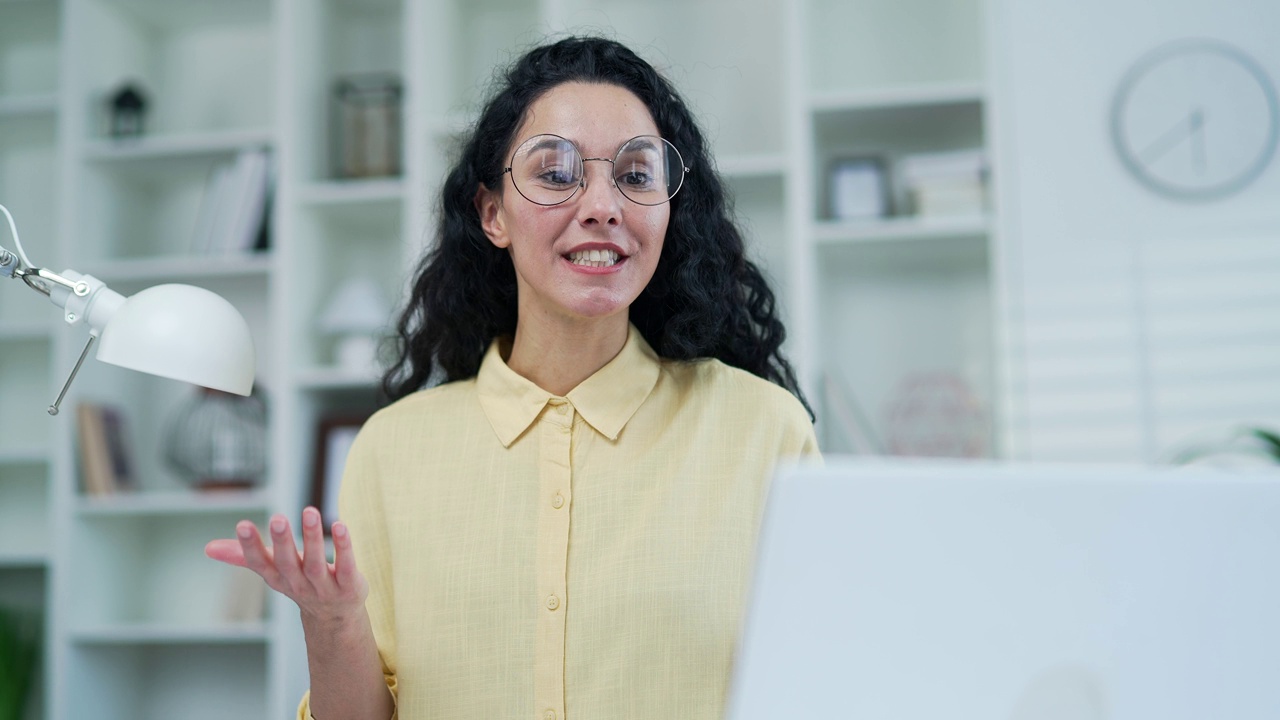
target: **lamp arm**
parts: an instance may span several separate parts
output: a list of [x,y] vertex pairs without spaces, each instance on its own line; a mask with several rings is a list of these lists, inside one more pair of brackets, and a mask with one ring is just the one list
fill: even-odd
[[102,329],[118,307],[123,304],[124,298],[108,288],[98,279],[69,270],[59,274],[43,268],[31,267],[18,255],[0,247],[0,278],[9,277],[21,279],[31,288],[50,298],[52,303],[63,309],[65,321],[69,324],[88,323],[90,331],[88,340],[55,401],[48,409],[49,415],[57,415],[61,404],[78,372]]

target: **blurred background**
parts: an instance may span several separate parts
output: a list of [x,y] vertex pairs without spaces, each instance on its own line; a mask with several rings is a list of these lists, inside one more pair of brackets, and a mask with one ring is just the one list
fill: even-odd
[[249,319],[258,355],[258,389],[243,400],[89,362],[57,418],[45,414],[84,342],[40,296],[8,282],[0,302],[0,718],[290,717],[307,679],[296,609],[265,594],[254,576],[204,559],[204,542],[230,533],[236,520],[331,503],[347,442],[376,405],[379,346],[416,260],[431,242],[436,190],[494,72],[532,45],[568,32],[601,33],[628,43],[672,79],[699,113],[754,258],[772,279],[789,331],[787,348],[816,411],[825,452],[1047,461],[1268,464],[1280,457],[1280,163],[1277,159],[1280,3],[1264,0],[101,0],[0,0],[0,202],[11,209],[34,264],[91,273],[124,294],[170,280],[204,286],[231,300]]

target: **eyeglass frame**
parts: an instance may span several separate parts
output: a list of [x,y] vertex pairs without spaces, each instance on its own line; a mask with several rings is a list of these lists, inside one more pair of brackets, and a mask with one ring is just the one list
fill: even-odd
[[[616,163],[624,148],[633,141],[645,137],[653,137],[659,139],[676,153],[682,172],[680,183],[663,202],[650,204],[642,203],[631,197],[619,188],[611,173],[610,183],[624,198],[643,207],[656,207],[671,201],[683,186],[685,177],[692,169],[684,164],[683,155],[673,143],[658,135],[637,135],[621,143],[613,159],[602,157],[586,157],[580,148],[574,141],[553,133],[539,133],[523,140],[513,151],[509,165],[503,168],[501,175],[511,174],[513,186],[522,197],[533,204],[543,207],[555,207],[565,203],[577,196],[578,190],[585,190],[586,179],[585,163],[593,161],[608,162],[616,168]],[[571,145],[579,156],[581,169],[581,178],[573,190],[564,199],[554,203],[542,203],[528,197],[520,188],[514,177],[513,169],[516,153],[531,140],[538,137],[552,137],[563,141]]]

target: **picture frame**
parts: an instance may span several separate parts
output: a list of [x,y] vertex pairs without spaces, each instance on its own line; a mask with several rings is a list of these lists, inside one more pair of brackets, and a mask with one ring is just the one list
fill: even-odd
[[317,425],[311,494],[311,504],[321,512],[323,530],[326,537],[330,536],[333,522],[338,519],[338,496],[348,453],[359,430],[370,417],[370,413],[344,413],[321,417]]
[[838,157],[830,162],[827,177],[827,214],[831,220],[858,220],[883,218],[892,215],[892,208],[888,164],[883,157],[872,155]]

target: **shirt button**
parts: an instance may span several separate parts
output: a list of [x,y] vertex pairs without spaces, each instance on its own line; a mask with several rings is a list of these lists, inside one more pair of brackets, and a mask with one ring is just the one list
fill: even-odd
[[560,509],[564,504],[564,500],[563,495],[557,494],[552,499],[552,503],[553,508]]
[[550,595],[547,599],[546,604],[547,608],[552,611],[556,610],[560,606],[560,601],[558,597],[554,595]]
[[556,720],[556,714],[555,710],[547,709],[544,715],[545,720]]

